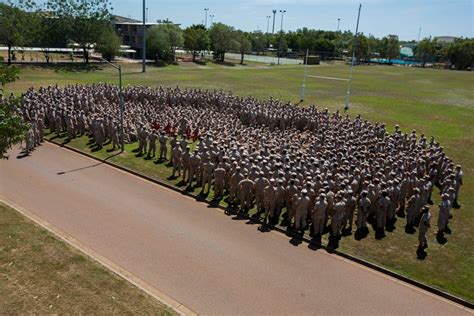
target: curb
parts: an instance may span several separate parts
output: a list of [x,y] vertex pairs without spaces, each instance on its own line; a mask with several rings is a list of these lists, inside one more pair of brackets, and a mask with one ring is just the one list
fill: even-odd
[[83,254],[110,271],[149,295],[160,302],[164,306],[174,311],[180,315],[196,315],[198,314],[153,286],[141,279],[104,256],[101,255],[67,233],[49,223],[38,216],[32,213],[11,201],[0,196],[0,202],[10,207],[31,221],[70,246],[78,250]]
[[[159,185],[193,198],[200,202],[204,202],[212,206],[230,214],[240,216],[250,221],[255,224],[260,224],[265,227],[283,234],[287,237],[287,231],[281,227],[273,226],[268,226],[261,221],[239,212],[232,208],[222,206],[218,203],[201,198],[174,185],[162,180],[151,177],[127,168],[96,157],[88,153],[64,144],[60,144],[45,138],[47,142],[69,150],[113,167]],[[400,274],[352,255],[329,248],[325,245],[318,246],[329,253],[334,254],[351,261],[369,268],[389,276],[426,291],[458,304],[472,310],[474,309],[474,303],[431,286]],[[305,236],[301,236],[301,240],[311,245],[311,239]]]

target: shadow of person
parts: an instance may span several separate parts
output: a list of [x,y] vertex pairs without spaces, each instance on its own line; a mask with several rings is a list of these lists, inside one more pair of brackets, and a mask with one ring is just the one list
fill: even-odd
[[270,226],[269,226],[265,224],[262,224],[257,228],[260,232],[265,233],[270,232],[271,230]]
[[406,225],[405,228],[405,232],[409,234],[413,234],[411,235],[415,234],[416,230],[414,227],[415,226],[410,225]]
[[339,248],[339,242],[340,238],[337,236],[329,236],[328,245],[327,243],[328,252],[331,252]]
[[316,251],[322,247],[322,243],[321,236],[319,235],[315,235],[310,241],[308,245],[308,248],[312,250]]
[[436,239],[438,243],[442,245],[446,244],[448,240],[446,239],[444,235],[440,234],[436,234]]
[[367,237],[368,233],[368,228],[360,228],[362,229],[357,229],[354,235],[355,240],[359,241]]
[[29,153],[28,153],[24,151],[22,151],[18,156],[17,154],[16,159],[22,159],[29,156]]
[[294,246],[300,246],[298,245],[302,244],[303,238],[302,234],[298,232],[294,232],[293,235],[293,237],[288,241]]
[[426,252],[422,247],[418,247],[416,252],[417,256],[417,259],[420,260],[425,260],[426,256],[427,258],[427,254]]
[[383,228],[379,228],[375,230],[375,239],[380,240],[386,237],[385,232]]

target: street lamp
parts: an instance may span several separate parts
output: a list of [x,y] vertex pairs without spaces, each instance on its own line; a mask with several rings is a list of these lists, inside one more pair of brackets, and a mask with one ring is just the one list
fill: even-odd
[[278,55],[278,65],[280,65],[280,56],[282,51],[283,39],[283,22],[284,12],[285,14],[286,10],[279,10],[279,11],[281,14],[281,21],[280,38],[280,44],[279,51],[280,51]]
[[213,19],[215,15],[214,14],[210,14],[212,15],[209,15],[211,20],[210,25],[211,28],[213,24]]
[[119,112],[120,120],[120,135],[121,153],[125,152],[124,151],[124,103],[123,99],[122,82],[122,76],[121,65],[116,65],[102,58],[101,59],[102,61],[108,64],[114,68],[118,70],[119,78],[119,106],[120,114]]
[[207,30],[207,16],[209,9],[210,8],[204,8],[205,14],[205,27]]

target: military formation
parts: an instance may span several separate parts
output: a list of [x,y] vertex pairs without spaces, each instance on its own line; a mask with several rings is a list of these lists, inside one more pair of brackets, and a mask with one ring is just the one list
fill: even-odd
[[[441,201],[438,211],[437,238],[440,242],[450,230],[448,224],[453,215],[453,208],[459,208],[458,199],[463,177],[461,166],[454,164],[437,141],[415,131],[404,134],[397,125],[390,134],[384,124],[371,123],[358,116],[352,119],[338,112],[330,113],[327,109],[319,110],[313,106],[304,108],[272,99],[262,101],[249,97],[243,98],[221,91],[192,90],[176,88],[129,86],[124,91],[124,142],[138,142],[138,154],[169,162],[172,166],[171,177],[179,177],[188,187],[200,187],[203,195],[213,190],[215,199],[225,198],[227,202],[246,212],[255,207],[266,223],[287,225],[297,235],[308,229],[317,242],[326,231],[335,239],[353,232],[362,239],[369,231],[370,224],[378,237],[382,238],[387,230],[393,229],[397,218],[405,218],[405,230],[412,234],[418,229],[420,250],[427,247],[426,235],[430,226],[432,195],[440,193]],[[86,134],[93,138],[98,149],[109,143],[115,148],[120,148],[119,99],[118,90],[115,86],[104,84],[86,85],[52,86],[28,90],[22,97],[18,112],[26,121],[31,122],[31,143],[41,142],[45,126],[58,135],[66,133],[68,139]]]

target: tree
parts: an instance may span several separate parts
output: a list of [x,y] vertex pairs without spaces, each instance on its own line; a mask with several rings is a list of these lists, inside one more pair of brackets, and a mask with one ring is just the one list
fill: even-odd
[[[6,154],[9,149],[14,145],[22,141],[28,129],[28,125],[15,113],[13,106],[9,101],[3,98],[2,93],[0,93],[0,159],[7,159],[8,157]],[[2,92],[5,84],[15,81],[18,77],[19,72],[19,68],[14,66],[0,65],[0,74],[1,92]]]
[[242,65],[244,61],[244,55],[247,53],[251,52],[252,48],[252,47],[251,43],[246,34],[240,31],[236,33],[236,39],[238,47],[239,52],[241,55],[241,59],[240,64]]
[[[18,79],[20,71],[18,67],[7,65],[0,64],[0,86],[1,84],[0,92],[3,93],[4,86],[8,83],[13,82],[17,79]],[[4,61],[2,60],[0,60],[0,61]]]
[[157,60],[155,61],[162,60],[170,62],[175,61],[175,51],[177,47],[183,47],[183,37],[181,29],[177,26],[173,24],[163,24],[152,27],[147,33],[147,55],[152,56]]
[[420,60],[422,60],[422,66],[424,69],[427,61],[427,60],[432,58],[435,51],[435,49],[433,41],[432,42],[430,38],[426,38],[421,41],[418,44],[415,48],[415,56]]
[[50,48],[59,48],[66,47],[68,42],[69,37],[71,32],[71,26],[64,19],[58,18],[52,18],[48,13],[38,13],[39,19],[38,27],[36,32],[35,37],[34,45],[40,47],[45,58],[47,63],[51,62],[50,61]]
[[[357,37],[356,42],[355,59],[360,61],[364,61],[368,60],[369,56],[368,46],[368,42],[367,38],[364,34],[360,33]],[[349,47],[349,55],[352,56],[353,52],[353,45],[352,43]]]
[[260,31],[256,31],[254,32],[249,34],[250,39],[252,48],[252,52],[253,51],[257,53],[257,56],[260,53],[264,54],[263,53],[267,47],[268,43],[268,39],[267,36]]
[[187,28],[186,28],[183,34],[184,41],[184,45],[185,49],[192,52],[194,63],[196,60],[196,56],[200,51],[207,50],[209,46],[209,37],[205,28],[203,25],[193,25]]
[[216,59],[222,62],[225,60],[225,52],[232,50],[236,50],[237,46],[237,42],[235,41],[234,34],[234,28],[224,24],[220,23],[214,23],[209,32],[211,41],[211,47],[214,51]]
[[388,59],[389,64],[391,59],[395,59],[399,57],[400,55],[400,48],[398,36],[394,35],[387,35],[389,36],[383,38],[382,40],[383,44],[382,43],[383,49],[383,57],[387,59]]
[[61,19],[70,26],[69,34],[70,38],[78,44],[82,50],[85,62],[89,64],[89,53],[94,44],[98,42],[103,32],[109,27],[111,18],[110,12],[112,9],[108,0],[70,0],[66,1],[62,0],[48,0],[46,7],[53,15],[51,18]]
[[460,70],[464,69],[468,69],[470,67],[474,64],[474,39],[458,39],[453,43],[448,46],[446,50],[446,55],[452,65],[454,65],[456,69]]
[[33,4],[31,1],[21,0],[16,1],[9,1],[6,3],[0,3],[0,42],[4,44],[8,47],[8,64],[11,65],[12,53],[12,47],[17,46],[24,46],[29,44],[32,42],[33,32],[36,28],[37,19],[35,18],[35,14],[25,11],[33,8]]
[[114,29],[110,26],[104,30],[99,39],[96,46],[95,50],[100,53],[101,53],[103,58],[110,62],[114,59],[114,57],[118,55],[120,51],[121,41],[120,37],[115,33]]

